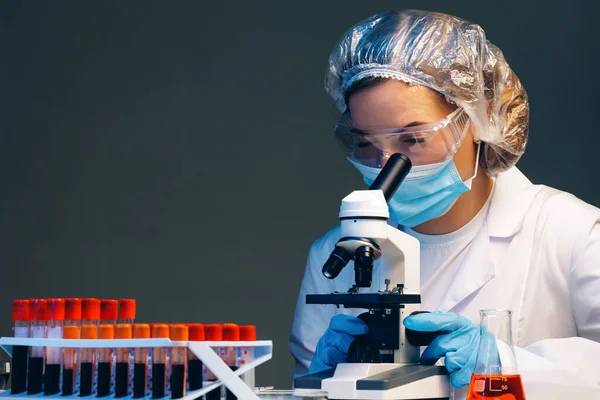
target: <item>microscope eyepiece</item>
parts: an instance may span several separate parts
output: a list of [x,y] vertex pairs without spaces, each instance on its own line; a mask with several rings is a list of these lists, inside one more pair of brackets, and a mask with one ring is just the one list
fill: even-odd
[[353,257],[353,255],[342,248],[336,246],[332,252],[329,258],[322,268],[322,272],[325,277],[329,279],[335,279],[339,274],[342,270]]
[[387,202],[390,200],[400,185],[409,172],[412,166],[410,159],[405,155],[401,153],[395,153],[390,157],[380,173],[370,187],[370,190],[381,190]]

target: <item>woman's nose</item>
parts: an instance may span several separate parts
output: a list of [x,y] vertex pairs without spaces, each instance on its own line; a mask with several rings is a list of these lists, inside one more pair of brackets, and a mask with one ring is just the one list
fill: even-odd
[[378,168],[382,168],[385,166],[391,155],[392,154],[379,152],[376,162]]

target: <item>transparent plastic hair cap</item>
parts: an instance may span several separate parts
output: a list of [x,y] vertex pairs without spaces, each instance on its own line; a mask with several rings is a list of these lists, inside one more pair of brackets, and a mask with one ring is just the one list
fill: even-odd
[[474,138],[483,142],[481,164],[488,175],[495,175],[515,165],[524,152],[527,142],[529,122],[529,106],[526,91],[507,63],[501,51],[486,39],[484,30],[477,25],[450,15],[428,11],[404,10],[375,15],[359,23],[346,32],[336,44],[330,55],[325,80],[325,89],[341,112],[345,112],[347,108],[345,93],[354,84],[364,79],[374,77],[396,79],[414,85],[423,85],[441,93],[451,102],[463,108],[472,120]]

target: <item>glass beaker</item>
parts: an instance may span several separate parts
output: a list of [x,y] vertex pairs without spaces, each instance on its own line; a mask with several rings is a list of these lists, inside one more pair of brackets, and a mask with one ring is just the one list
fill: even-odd
[[467,400],[522,400],[526,399],[513,348],[512,331],[512,312],[508,310],[480,310],[480,316],[481,338],[474,372],[471,378]]

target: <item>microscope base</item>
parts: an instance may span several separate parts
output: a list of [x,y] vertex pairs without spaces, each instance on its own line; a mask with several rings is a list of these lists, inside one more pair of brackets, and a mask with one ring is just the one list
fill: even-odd
[[327,391],[330,399],[370,399],[423,400],[427,399],[436,400],[450,399],[450,386],[447,372],[445,367],[435,366],[388,364],[339,364],[335,370],[325,371],[320,373],[297,378],[295,382],[295,388],[318,389]]

